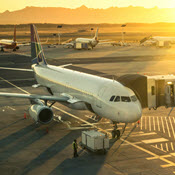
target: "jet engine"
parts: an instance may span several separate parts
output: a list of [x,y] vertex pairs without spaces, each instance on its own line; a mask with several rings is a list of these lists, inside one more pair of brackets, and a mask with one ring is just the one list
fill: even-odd
[[29,109],[29,113],[32,118],[37,122],[41,123],[42,124],[47,124],[51,122],[53,118],[53,110],[52,112],[51,108],[48,107],[43,105],[44,106],[37,104],[32,105]]

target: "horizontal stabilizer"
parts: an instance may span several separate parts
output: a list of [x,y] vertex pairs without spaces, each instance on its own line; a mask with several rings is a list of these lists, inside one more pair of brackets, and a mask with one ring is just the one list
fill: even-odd
[[9,70],[22,71],[26,71],[33,72],[33,70],[31,69],[25,69],[15,68],[1,67],[0,68],[1,69]]

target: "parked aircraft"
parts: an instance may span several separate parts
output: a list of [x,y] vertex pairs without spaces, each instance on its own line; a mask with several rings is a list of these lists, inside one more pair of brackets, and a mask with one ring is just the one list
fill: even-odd
[[[96,44],[111,44],[114,42],[110,42],[109,41],[110,40],[99,40],[98,37],[98,29],[99,31],[98,27],[94,37],[92,38],[77,38],[73,41],[69,41],[69,43],[62,44],[64,45],[64,48],[68,48],[83,49],[92,49],[98,45]],[[107,41],[109,42],[107,42],[105,41]]]
[[13,40],[5,39],[1,39],[0,41],[0,45],[1,51],[4,51],[4,49],[13,49],[11,50],[15,51],[19,49],[19,46],[29,45],[29,43],[18,43],[16,40],[16,24],[14,27],[14,35]]
[[[52,121],[53,117],[53,112],[51,107],[55,102],[59,102],[73,109],[80,110],[88,110],[92,112],[101,117],[109,119],[114,123],[114,130],[112,131],[113,137],[117,136],[118,137],[120,136],[120,132],[117,128],[117,124],[121,122],[126,124],[138,121],[141,118],[142,112],[141,104],[132,90],[124,86],[117,81],[104,78],[93,75],[72,70],[66,68],[67,65],[57,66],[48,65],[40,42],[36,27],[33,25],[31,25],[31,54],[33,58],[32,65],[32,69],[21,69],[23,71],[30,71],[34,72],[35,78],[38,83],[35,87],[41,86],[46,88],[50,95],[7,93],[0,92],[0,96],[7,97],[23,98],[30,99],[31,105],[29,109],[29,113],[32,118],[37,122],[43,124],[47,124]],[[20,70],[20,69],[10,68],[0,68],[5,69]],[[52,101],[52,104],[48,106],[48,101]]]

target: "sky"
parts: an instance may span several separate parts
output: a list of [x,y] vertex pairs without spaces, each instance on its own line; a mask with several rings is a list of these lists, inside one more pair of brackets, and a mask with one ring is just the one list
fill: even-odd
[[175,8],[175,0],[0,0],[0,12],[3,12],[7,10],[12,11],[13,11],[25,8],[27,6],[47,7],[60,7],[71,8],[75,8],[79,7],[83,5],[87,6],[89,8],[108,8],[113,6],[114,8],[115,6],[119,7],[136,6],[142,6],[146,8],[152,8],[156,6],[160,8]]

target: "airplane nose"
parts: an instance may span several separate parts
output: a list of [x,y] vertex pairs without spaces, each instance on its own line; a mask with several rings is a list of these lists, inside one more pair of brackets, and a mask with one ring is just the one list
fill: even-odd
[[139,120],[141,118],[142,114],[142,109],[140,104],[136,104],[132,105],[132,107],[130,113],[130,118],[131,122],[135,122]]

